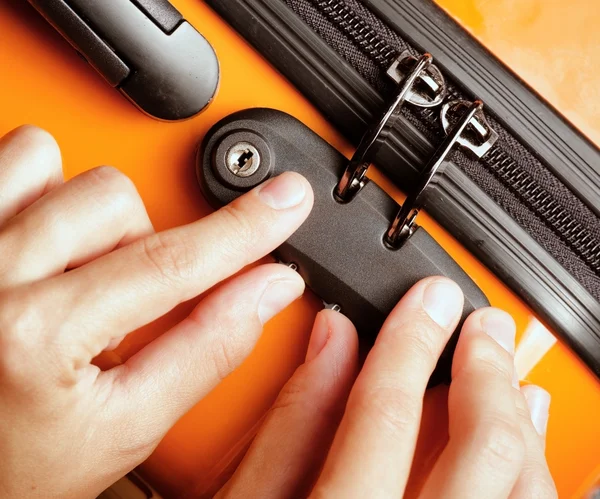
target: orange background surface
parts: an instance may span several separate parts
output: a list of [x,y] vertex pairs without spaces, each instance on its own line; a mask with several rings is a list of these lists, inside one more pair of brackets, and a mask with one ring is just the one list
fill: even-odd
[[[62,147],[65,173],[69,177],[100,164],[114,164],[133,179],[147,205],[152,221],[158,230],[190,222],[211,212],[195,183],[194,152],[205,132],[219,119],[237,110],[259,106],[281,109],[296,116],[344,153],[351,154],[352,149],[298,92],[199,0],[173,0],[174,5],[213,43],[222,64],[222,78],[219,96],[204,114],[183,123],[160,123],[142,114],[102,80],[29,6],[18,0],[0,2],[0,135],[23,123],[32,123],[50,130]],[[255,351],[245,364],[188,414],[173,429],[141,469],[145,477],[167,497],[207,495],[218,485],[250,440],[259,421],[286,380],[303,360],[313,316],[320,307],[318,299],[308,291],[305,297],[269,323]],[[593,71],[599,61],[600,31],[583,28],[600,23],[600,10],[595,1],[516,0],[492,1],[439,0],[441,4],[460,19],[472,32],[594,139],[600,142],[600,123],[594,110],[600,101],[596,87],[600,80]],[[526,378],[551,391],[553,402],[549,430],[548,457],[561,497],[575,497],[582,484],[592,481],[600,463],[600,383],[561,342],[550,351]],[[533,317],[524,304],[433,221],[423,214],[419,221],[446,248],[484,290],[493,304],[512,312],[522,333]],[[445,443],[444,388],[429,393],[418,459],[428,462]],[[105,367],[121,362],[186,315],[194,303],[181,306],[166,317],[131,335],[117,352],[100,360]],[[371,176],[400,201],[400,193],[374,169]],[[412,492],[417,491],[422,475],[417,473],[412,482]]]
[[592,139],[596,144],[600,144],[600,90],[598,69],[600,65],[600,36],[597,31],[600,20],[600,2],[592,0],[437,0],[438,4],[444,8],[488,48],[559,110],[564,116]]

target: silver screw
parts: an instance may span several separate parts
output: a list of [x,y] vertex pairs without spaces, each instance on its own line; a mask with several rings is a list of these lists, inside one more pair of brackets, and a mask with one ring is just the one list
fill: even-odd
[[226,164],[228,169],[235,175],[239,177],[249,177],[256,173],[260,165],[261,160],[260,155],[255,146],[247,142],[239,142],[231,147],[227,152],[226,157]]
[[326,309],[331,310],[336,312],[341,313],[341,306],[338,304],[334,303],[328,304],[330,303],[323,302],[325,310]]

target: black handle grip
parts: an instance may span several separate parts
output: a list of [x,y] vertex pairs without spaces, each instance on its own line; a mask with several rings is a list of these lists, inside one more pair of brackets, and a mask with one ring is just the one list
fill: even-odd
[[29,0],[32,5],[59,31],[110,84],[118,89],[144,112],[156,118],[164,120],[180,120],[190,118],[204,109],[213,99],[219,85],[219,64],[214,51],[206,39],[182,17],[180,13],[166,0]]

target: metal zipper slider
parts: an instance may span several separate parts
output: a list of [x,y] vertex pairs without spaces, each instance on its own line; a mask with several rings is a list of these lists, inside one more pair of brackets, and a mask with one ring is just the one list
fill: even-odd
[[430,54],[425,54],[418,60],[407,52],[403,52],[394,62],[388,71],[388,75],[400,84],[400,89],[379,121],[372,126],[363,137],[335,190],[335,196],[341,202],[350,202],[365,184],[367,171],[373,159],[386,137],[385,131],[393,128],[405,102],[421,107],[434,107],[442,103],[446,94],[446,85],[440,70],[432,64],[433,58]]
[[417,187],[406,199],[386,234],[385,241],[391,248],[399,248],[412,235],[416,228],[415,220],[424,203],[427,190],[433,184],[434,178],[440,171],[442,166],[457,143],[471,151],[480,158],[487,153],[498,139],[498,135],[488,124],[483,113],[483,102],[477,100],[473,102],[463,101],[453,101],[444,105],[441,112],[441,120],[447,137],[428,162],[421,175]]
[[[350,202],[366,184],[366,174],[373,159],[387,136],[386,131],[392,129],[398,118],[405,102],[421,107],[430,108],[441,104],[446,96],[447,88],[443,75],[437,67],[432,64],[433,58],[428,52],[418,59],[404,51],[394,62],[387,71],[388,75],[401,85],[399,90],[380,120],[371,127],[363,137],[334,191],[336,199],[341,202]],[[479,158],[483,157],[497,141],[498,135],[489,125],[483,113],[483,105],[481,101],[470,102],[461,100],[447,103],[442,107],[441,120],[444,131],[448,136],[429,161],[422,173],[416,190],[408,196],[384,237],[385,243],[392,248],[398,248],[412,235],[416,227],[415,220],[424,203],[425,193],[450,153],[457,143],[472,152]]]
[[[470,130],[466,129],[464,134],[459,137],[456,142],[463,147],[471,151],[479,159],[483,158],[495,144],[499,137],[498,133],[489,125],[483,112],[483,105],[476,110],[470,121]],[[455,100],[447,103],[442,107],[441,114],[441,120],[443,129],[446,135],[452,132],[461,116],[471,108],[472,103],[465,100]]]

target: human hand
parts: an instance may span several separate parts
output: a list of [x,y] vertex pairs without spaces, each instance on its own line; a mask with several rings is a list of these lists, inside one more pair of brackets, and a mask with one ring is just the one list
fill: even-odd
[[169,311],[178,304],[196,296],[273,250],[289,237],[310,213],[313,194],[307,181],[295,174],[284,174],[244,196],[227,207],[195,223],[155,235],[142,201],[130,180],[113,168],[93,169],[63,184],[60,150],[49,134],[33,127],[21,127],[0,140],[0,365],[0,451],[0,496],[4,498],[94,497],[146,458],[173,423],[241,363],[254,346],[265,322],[303,293],[304,283],[295,271],[277,264],[259,266],[225,283],[204,298],[190,316],[119,367],[102,372],[90,362],[105,349],[115,348],[123,336]]
[[[425,279],[413,287],[395,308],[384,325],[357,378],[357,337],[352,324],[340,314],[324,310],[317,318],[310,342],[306,360],[284,388],[241,464],[217,497],[230,499],[251,497],[374,498],[402,497],[411,471],[427,383],[448,339],[457,325],[462,312],[463,296],[458,286],[446,278]],[[513,358],[516,328],[511,316],[490,307],[473,313],[464,324],[454,357],[449,395],[449,442],[439,457],[419,494],[420,498],[495,499],[550,499],[558,496],[546,462],[544,451],[550,396],[536,385],[519,388]]]
[[[89,362],[103,349],[115,347],[122,336],[208,288],[279,245],[307,217],[313,197],[305,180],[288,175],[243,197],[232,206],[187,227],[155,235],[137,193],[128,180],[112,169],[91,171],[63,185],[58,151],[52,139],[38,129],[24,128],[6,137],[0,145],[0,247],[5,257],[0,263],[0,390],[4,404],[0,409],[0,441],[4,459],[0,474],[0,492],[7,497],[92,497],[144,459],[174,422],[247,356],[267,319],[302,293],[303,285],[297,274],[280,265],[261,266],[227,283],[205,298],[188,319],[151,344],[124,365],[102,373]],[[463,298],[456,285],[436,277],[417,284],[391,314],[357,380],[357,336],[352,324],[341,315],[326,310],[317,317],[305,363],[287,384],[241,466],[219,495],[226,497],[296,497],[307,493],[316,480],[313,496],[358,497],[401,496],[410,470],[425,388],[436,361],[459,318]],[[536,433],[529,407],[540,434],[545,432],[548,396],[536,387],[512,388],[514,324],[500,311],[488,310],[476,312],[466,324],[455,357],[450,403],[450,440],[423,491],[423,496],[476,497],[556,497],[544,458],[543,437]],[[288,202],[289,207],[271,208],[277,200]]]

